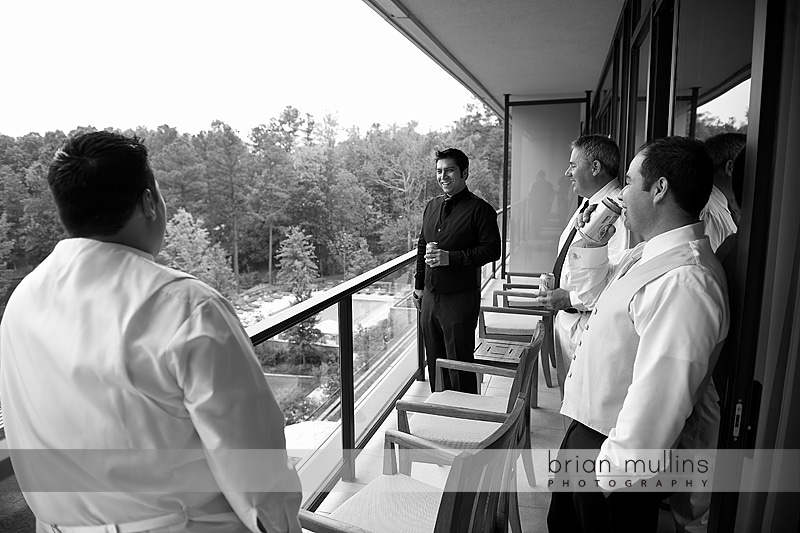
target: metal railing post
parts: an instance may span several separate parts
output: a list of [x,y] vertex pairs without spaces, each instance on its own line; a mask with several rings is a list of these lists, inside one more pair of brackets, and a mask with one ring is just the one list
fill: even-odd
[[355,409],[354,402],[353,325],[352,295],[348,295],[338,302],[339,353],[340,365],[342,437],[343,463],[342,480],[350,482],[355,481]]

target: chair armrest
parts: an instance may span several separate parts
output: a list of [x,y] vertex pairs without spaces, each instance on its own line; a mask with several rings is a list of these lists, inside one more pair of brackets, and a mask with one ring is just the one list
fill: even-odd
[[538,301],[539,295],[530,292],[506,290],[495,290],[493,293],[493,305],[498,307],[498,296],[503,296],[502,300],[503,302],[502,307],[509,307],[508,296],[531,299],[537,301],[530,305],[535,305]]
[[534,284],[512,283],[502,283],[503,290],[523,289],[532,290],[539,290],[539,284]]
[[300,509],[298,515],[299,520],[302,528],[306,529],[315,533],[371,533],[371,532],[326,516],[314,513],[304,509]]
[[397,402],[396,407],[399,413],[414,412],[424,414],[454,418],[501,423],[507,418],[507,413],[502,413],[462,407],[448,406],[439,404],[402,400]]
[[426,461],[442,465],[451,465],[454,461],[458,454],[453,451],[406,432],[388,429],[385,432],[383,473],[389,475],[397,474],[397,463],[395,455],[395,446],[401,447],[407,452],[411,450],[409,461],[426,459]]
[[540,316],[550,316],[553,312],[545,308],[538,309],[526,308],[520,308],[512,307],[514,308],[493,306],[480,306],[480,313],[490,313],[513,314]]
[[510,283],[512,282],[511,279],[512,277],[539,278],[544,272],[509,272],[507,271],[505,275],[506,277],[506,281]]
[[436,360],[437,366],[437,370],[440,368],[448,368],[454,370],[466,371],[484,374],[495,375],[512,378],[517,374],[515,369],[502,368],[484,364],[445,359],[440,359]]

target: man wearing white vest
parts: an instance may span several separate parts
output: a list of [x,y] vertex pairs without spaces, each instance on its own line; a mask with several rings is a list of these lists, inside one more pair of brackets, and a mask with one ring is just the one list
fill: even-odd
[[[577,243],[582,237],[573,230],[575,222],[587,205],[597,205],[607,197],[618,198],[621,191],[617,178],[619,172],[620,158],[619,148],[614,140],[606,136],[593,134],[581,136],[572,142],[569,164],[564,174],[572,181],[574,193],[585,199],[570,219],[559,240],[559,258],[553,271],[557,277],[555,290],[541,292],[540,301],[544,306],[557,312],[554,318],[554,327],[556,355],[563,360],[563,375],[559,375],[559,385],[563,385],[563,380],[569,369],[573,353],[588,320],[593,305],[585,295],[581,294],[568,282],[569,264],[563,263],[566,250],[573,242]],[[628,247],[628,238],[621,216],[615,223],[616,231],[608,242],[608,254],[610,262],[617,262]]]
[[[668,450],[696,445],[698,409],[715,407],[716,393],[710,378],[720,347],[728,332],[729,314],[725,276],[698,218],[711,193],[713,165],[702,142],[682,137],[667,137],[648,142],[631,162],[622,194],[628,228],[646,240],[627,252],[618,264],[609,263],[607,246],[590,248],[587,243],[578,243],[569,250],[570,282],[598,295],[594,309],[577,348],[566,380],[562,414],[573,420],[562,442],[559,461],[583,450],[596,450],[591,474],[599,490],[578,490],[554,486],[548,518],[549,532],[656,532],[658,525],[658,508],[664,494],[635,489],[626,490],[618,480],[630,475],[626,461],[637,458],[642,450]],[[589,220],[593,209],[586,209],[581,222]]]

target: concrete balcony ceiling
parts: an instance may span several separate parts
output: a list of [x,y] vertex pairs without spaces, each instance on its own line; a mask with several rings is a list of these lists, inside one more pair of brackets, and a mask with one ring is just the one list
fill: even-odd
[[585,91],[594,89],[600,77],[624,1],[614,0],[364,0],[374,9],[429,56],[499,114],[503,114],[504,93],[512,95],[514,100],[584,97]]
[[[511,101],[584,97],[587,90],[596,90],[619,22],[625,0],[363,0],[387,21],[502,117],[504,96],[509,93]],[[709,100],[734,81],[740,81],[748,77],[751,58],[753,2],[738,0],[705,0],[682,3],[677,89],[680,94],[692,87],[700,87],[700,103]],[[727,12],[726,24],[717,24],[720,11]]]

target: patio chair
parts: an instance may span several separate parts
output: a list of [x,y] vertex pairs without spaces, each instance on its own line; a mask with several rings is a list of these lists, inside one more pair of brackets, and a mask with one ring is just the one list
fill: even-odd
[[[516,481],[514,467],[525,427],[524,420],[525,400],[519,397],[509,415],[503,415],[503,423],[475,448],[458,452],[444,448],[414,436],[391,430],[386,430],[384,460],[384,474],[375,479],[327,516],[301,510],[299,516],[302,528],[318,533],[381,533],[420,532],[449,533],[454,532],[473,533],[502,532],[507,531],[509,512],[519,514],[516,496]],[[400,455],[413,454],[412,460],[423,457],[426,461],[451,465],[443,491],[398,472],[396,460],[395,445]]]
[[[502,286],[502,290],[494,291],[493,296],[494,308],[482,307],[479,317],[479,336],[499,340],[526,340],[531,337],[535,323],[531,319],[503,317],[502,321],[491,323],[484,317],[484,313],[498,313],[497,309],[514,309],[517,313],[502,311],[508,315],[526,315],[538,317],[545,330],[540,359],[546,385],[551,388],[563,386],[563,363],[559,361],[555,350],[554,313],[538,304],[539,277],[542,273],[506,272],[506,281]],[[557,370],[557,379],[554,384],[551,374],[551,366]],[[514,282],[519,278],[531,278],[529,283]]]
[[[396,407],[398,414],[398,430],[411,434],[446,447],[457,448],[470,448],[486,439],[511,412],[519,395],[525,397],[525,427],[524,440],[521,444],[524,470],[530,487],[536,485],[531,449],[530,412],[532,395],[536,393],[536,387],[531,384],[533,373],[536,366],[543,337],[543,327],[538,326],[529,345],[523,350],[516,370],[498,368],[493,366],[442,359],[437,360],[437,371],[436,391],[423,402],[416,402],[404,400],[398,401]],[[507,398],[470,394],[450,390],[442,391],[440,375],[443,369],[453,369],[514,378]],[[401,459],[401,472],[410,473],[411,464]],[[468,424],[463,423],[463,419],[470,420]]]

